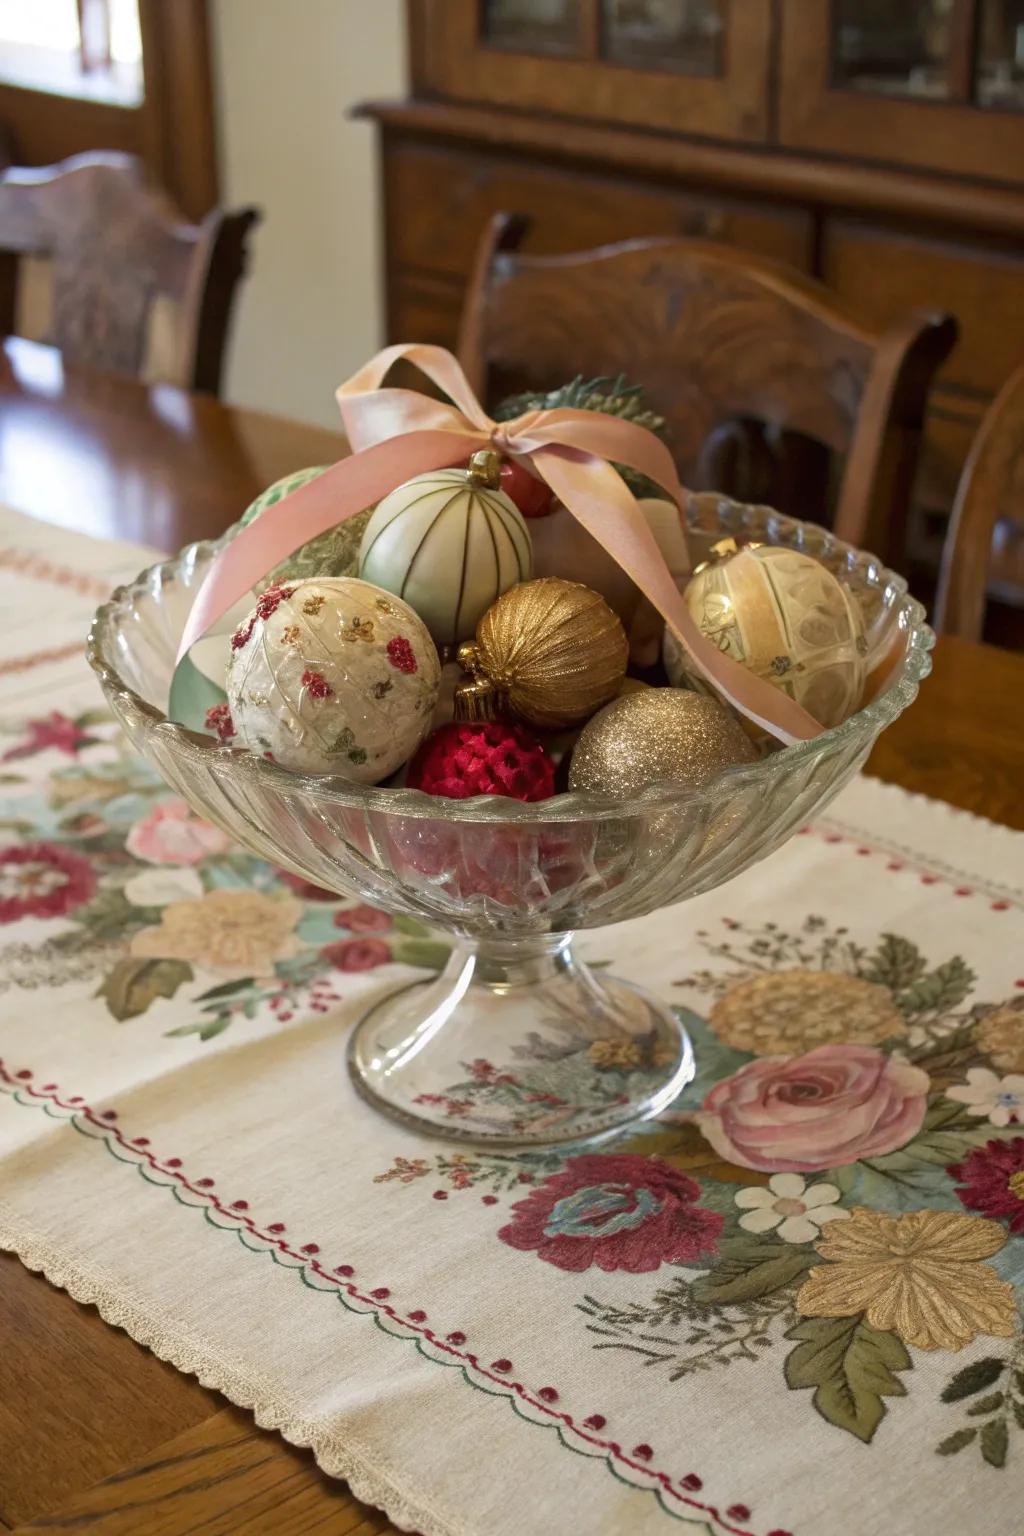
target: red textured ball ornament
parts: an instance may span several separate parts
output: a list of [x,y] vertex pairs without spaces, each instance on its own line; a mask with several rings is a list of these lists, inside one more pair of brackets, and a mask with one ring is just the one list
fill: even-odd
[[539,742],[521,727],[497,721],[464,723],[455,722],[442,726],[425,741],[411,761],[407,773],[407,785],[430,794],[460,799],[483,794],[502,795],[522,801],[535,801],[547,798],[554,792],[555,764]]
[[553,511],[554,497],[551,488],[517,461],[509,460],[502,463],[500,471],[500,488],[513,501],[523,517],[528,519],[546,517]]

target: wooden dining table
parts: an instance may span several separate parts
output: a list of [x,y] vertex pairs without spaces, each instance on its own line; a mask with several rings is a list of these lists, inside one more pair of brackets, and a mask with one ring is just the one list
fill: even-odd
[[[250,1417],[150,1353],[6,1254],[0,1258],[0,1528],[16,1531],[87,1530],[95,1536],[169,1536],[275,1532],[280,1536],[361,1536],[393,1530],[384,1516],[358,1503],[342,1484],[323,1475],[309,1454],[256,1427]],[[18,340],[6,341],[0,367],[0,503],[53,525],[56,549],[61,528],[173,550],[186,542],[222,532],[262,487],[290,470],[335,459],[346,449],[340,432],[284,420],[163,385],[149,385],[68,366],[52,350]],[[1024,739],[1018,705],[1024,686],[1024,656],[940,636],[931,674],[914,706],[881,737],[866,771],[1019,830],[1024,828]]]

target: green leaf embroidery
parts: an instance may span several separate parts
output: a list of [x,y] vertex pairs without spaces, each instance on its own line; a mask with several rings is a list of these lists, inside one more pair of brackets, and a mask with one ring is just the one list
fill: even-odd
[[408,939],[397,943],[394,947],[393,954],[396,961],[417,967],[432,970],[440,970],[447,964],[450,954],[449,946],[441,941],[428,939]]
[[940,1395],[942,1401],[947,1403],[956,1402],[985,1389],[997,1381],[1005,1369],[1006,1360],[995,1357],[985,1357],[956,1372]]
[[[426,924],[415,918],[404,914],[395,914],[393,918],[393,927],[396,932],[403,935],[418,938],[430,935]],[[344,920],[344,911],[339,916]]]
[[945,1455],[950,1455],[958,1452],[974,1440],[978,1432],[976,1427],[959,1429],[941,1442],[936,1448],[938,1454]]
[[114,717],[108,710],[101,708],[95,708],[87,710],[75,717],[75,723],[79,729],[85,729],[96,726],[113,724]]
[[882,935],[878,948],[873,955],[868,956],[860,968],[860,974],[864,979],[888,987],[894,994],[902,992],[913,985],[925,972],[925,961],[914,943],[898,935],[887,933]]
[[903,1344],[895,1334],[876,1330],[858,1316],[850,1318],[804,1318],[787,1331],[786,1338],[801,1340],[785,1361],[785,1379],[791,1389],[815,1388],[813,1405],[827,1421],[869,1443],[886,1411],[882,1397],[906,1395],[906,1387],[894,1373],[911,1369],[912,1362]]
[[115,1019],[122,1021],[142,1015],[157,997],[172,998],[179,986],[193,978],[193,971],[188,963],[180,960],[127,958],[118,962],[104,979],[96,994],[105,998],[108,1009]]
[[967,1415],[974,1417],[983,1416],[993,1413],[1003,1405],[1005,1400],[1003,1392],[997,1392],[980,1399],[967,1410]]
[[989,1420],[981,1429],[980,1443],[983,1460],[996,1468],[1005,1467],[1008,1445],[1008,1430],[1005,1418],[1000,1417]]
[[231,1021],[230,1011],[220,1014],[200,1027],[197,1031],[200,1040],[204,1042],[216,1037],[228,1027]]
[[975,974],[958,955],[917,979],[914,984],[896,1000],[901,1011],[911,1015],[925,1012],[934,1013],[945,1013],[958,1006],[968,995],[976,979]]
[[927,1044],[910,1053],[910,1060],[928,1073],[933,1090],[943,1090],[954,1084],[962,1082],[969,1067],[977,1063],[978,1047],[974,1038],[974,1025],[965,1025],[944,1036],[941,1041]]
[[204,1002],[214,999],[228,997],[246,990],[254,984],[255,977],[247,977],[242,979],[226,982],[210,988],[197,996],[195,1001]]
[[819,1257],[810,1247],[743,1236],[724,1240],[720,1247],[721,1262],[693,1283],[692,1294],[702,1304],[719,1306],[752,1300],[792,1286]]

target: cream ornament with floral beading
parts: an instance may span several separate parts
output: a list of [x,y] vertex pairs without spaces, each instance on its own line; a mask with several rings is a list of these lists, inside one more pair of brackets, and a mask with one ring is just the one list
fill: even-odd
[[234,636],[227,678],[228,700],[237,741],[285,767],[306,773],[331,774],[373,784],[390,775],[411,756],[429,729],[439,689],[440,661],[424,622],[401,599],[354,578],[322,578],[269,588]]

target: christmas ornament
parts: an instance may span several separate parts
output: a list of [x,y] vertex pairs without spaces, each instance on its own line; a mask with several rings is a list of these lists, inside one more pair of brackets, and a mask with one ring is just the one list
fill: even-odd
[[334,774],[372,784],[386,777],[408,758],[428,731],[438,691],[441,664],[425,625],[405,603],[379,588],[353,578],[316,578],[268,587],[232,638],[226,688],[235,745],[243,745],[294,771]]
[[569,788],[629,797],[655,783],[666,783],[685,788],[697,788],[731,765],[755,760],[757,753],[733,715],[713,697],[673,688],[653,688],[621,697],[605,707],[584,728],[572,756],[569,773]]
[[[683,593],[690,612],[706,637],[725,653],[790,696],[825,727],[838,725],[858,707],[865,681],[866,644],[861,611],[853,596],[822,563],[799,551],[766,545],[749,545],[703,566],[691,579]],[[678,685],[707,686],[690,667],[673,633],[665,630],[664,659],[669,679]]]
[[496,453],[486,450],[473,455],[469,469],[440,470],[417,476],[394,490],[380,502],[366,525],[360,551],[359,576],[399,595],[419,613],[440,648],[470,637],[479,618],[501,593],[531,575],[531,544],[526,525],[515,504],[499,488],[500,462]]
[[582,584],[546,577],[519,585],[499,598],[478,623],[474,642],[460,647],[459,660],[474,680],[456,691],[456,719],[490,719],[504,707],[534,726],[554,730],[581,723],[619,691],[625,672],[629,647],[621,623],[601,596]]
[[[373,508],[368,508],[307,542],[267,573],[264,586],[276,581],[304,579],[317,576],[355,576],[357,572],[360,542]],[[244,527],[294,491],[319,477],[328,466],[316,466],[297,471],[276,481],[259,495],[246,510],[240,520]]]
[[423,743],[408,767],[406,784],[430,794],[460,799],[482,794],[501,795],[527,802],[548,798],[554,790],[555,764],[538,741],[518,726],[498,721],[465,723],[453,722],[438,729]]
[[517,461],[507,460],[500,465],[500,489],[514,502],[524,518],[537,519],[547,517],[554,508],[554,496],[549,486]]
[[[569,408],[595,411],[629,421],[664,438],[666,434],[666,418],[647,408],[643,386],[629,384],[621,372],[615,379],[609,376],[585,380],[580,374],[563,386],[549,391],[530,391],[508,397],[499,404],[495,411],[495,421],[508,421],[532,411]],[[648,477],[626,466],[615,465],[636,497],[658,497],[659,489]]]

